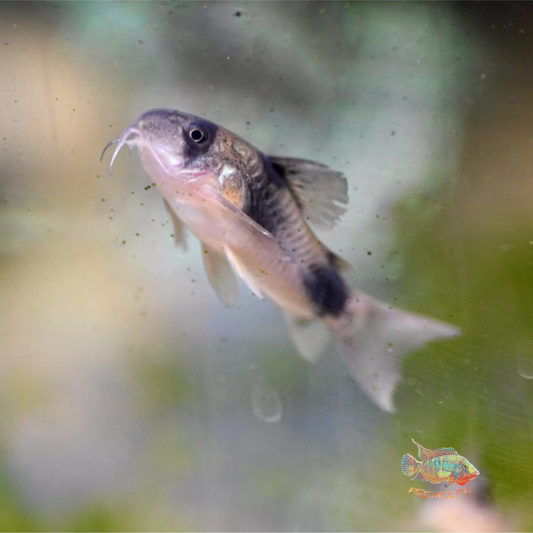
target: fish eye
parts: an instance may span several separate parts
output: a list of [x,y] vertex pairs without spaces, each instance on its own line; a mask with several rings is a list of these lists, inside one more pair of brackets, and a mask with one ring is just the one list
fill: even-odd
[[465,462],[462,466],[462,468],[464,471],[468,471],[468,467],[466,463]]
[[193,126],[189,131],[188,133],[189,137],[194,143],[199,144],[203,143],[208,140],[209,136],[207,131],[197,126]]

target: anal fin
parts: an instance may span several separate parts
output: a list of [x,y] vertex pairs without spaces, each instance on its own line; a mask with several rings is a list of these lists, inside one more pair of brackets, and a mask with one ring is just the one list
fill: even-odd
[[330,335],[328,328],[324,323],[318,320],[297,317],[288,313],[283,313],[293,340],[303,358],[312,363],[317,363],[323,353],[325,346],[329,339]]

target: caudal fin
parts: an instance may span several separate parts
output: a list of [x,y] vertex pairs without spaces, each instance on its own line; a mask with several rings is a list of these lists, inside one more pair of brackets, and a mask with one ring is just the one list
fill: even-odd
[[415,459],[412,455],[408,454],[404,454],[401,461],[402,471],[406,476],[411,476],[415,474],[418,470],[420,462]]
[[394,413],[393,396],[395,387],[400,377],[400,361],[403,356],[421,347],[427,342],[455,337],[461,334],[458,328],[430,318],[394,308],[360,292],[355,292],[350,298],[345,315],[329,326],[335,332],[340,352],[354,378],[371,399],[384,410]]

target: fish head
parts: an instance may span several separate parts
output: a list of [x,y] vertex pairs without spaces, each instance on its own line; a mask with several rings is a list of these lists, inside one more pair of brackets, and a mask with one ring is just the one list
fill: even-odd
[[158,176],[171,176],[192,179],[199,174],[205,173],[210,167],[205,161],[216,136],[218,126],[208,121],[188,114],[166,109],[154,109],[145,113],[131,126],[125,129],[118,138],[110,142],[104,150],[102,156],[111,145],[117,145],[110,163],[110,172],[118,154],[123,146],[127,146],[130,150],[134,147],[138,148],[144,166],[152,178]]
[[464,485],[479,475],[479,471],[475,468],[473,464],[463,457],[462,456],[458,464],[459,468],[459,478],[456,482],[460,485]]
[[193,115],[174,110],[164,109],[154,109],[144,113],[133,125],[123,131],[119,137],[108,144],[101,155],[112,145],[117,145],[110,163],[110,171],[119,152],[124,145],[131,150],[134,146],[138,149],[145,169],[155,183],[171,180],[177,181],[194,180],[207,174],[226,176],[236,171],[247,171],[252,163],[260,163],[260,156],[252,146],[235,134],[209,121]]

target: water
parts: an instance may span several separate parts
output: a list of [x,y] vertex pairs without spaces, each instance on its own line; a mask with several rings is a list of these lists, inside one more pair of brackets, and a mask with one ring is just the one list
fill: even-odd
[[277,393],[266,383],[259,383],[254,386],[251,396],[251,403],[253,411],[256,417],[265,422],[270,423],[278,423],[282,418],[282,403]]
[[[0,183],[0,360],[1,472],[2,509],[0,524],[2,530],[155,530],[330,531],[448,529],[441,511],[407,492],[413,482],[401,474],[400,461],[415,440],[428,448],[453,447],[479,468],[484,479],[471,482],[472,492],[457,502],[472,505],[461,516],[475,516],[497,530],[531,530],[533,416],[531,331],[532,213],[530,127],[533,8],[526,4],[280,2],[42,3],[0,3],[1,178]],[[348,282],[381,300],[444,320],[463,328],[462,338],[429,346],[406,358],[392,416],[370,403],[329,346],[318,363],[301,360],[275,304],[255,298],[242,283],[237,306],[228,309],[218,301],[205,277],[198,243],[189,234],[187,248],[175,247],[172,226],[157,189],[150,186],[137,157],[121,152],[109,177],[107,161],[98,161],[103,147],[145,110],[165,106],[198,114],[228,127],[270,154],[314,159],[346,174],[349,183],[350,209],[334,229],[318,237],[355,267]]]
[[517,370],[520,376],[525,379],[529,380],[533,379],[533,355],[531,352],[529,355],[525,354],[521,354],[517,355],[516,360]]

